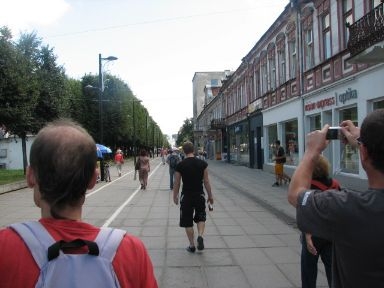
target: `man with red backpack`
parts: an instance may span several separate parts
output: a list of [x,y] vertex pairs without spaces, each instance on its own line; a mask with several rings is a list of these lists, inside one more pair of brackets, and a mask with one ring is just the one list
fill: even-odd
[[100,228],[82,221],[82,213],[87,191],[95,186],[97,176],[96,167],[96,145],[91,136],[80,125],[68,120],[57,120],[43,128],[37,135],[30,149],[30,165],[27,169],[26,180],[29,187],[33,189],[33,199],[36,205],[41,211],[41,220],[17,223],[0,231],[0,286],[5,288],[44,287],[127,287],[158,288],[149,254],[142,241],[120,229]]

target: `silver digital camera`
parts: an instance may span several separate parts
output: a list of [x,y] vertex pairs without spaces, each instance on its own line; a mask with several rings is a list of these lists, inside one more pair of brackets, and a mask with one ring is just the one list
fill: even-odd
[[326,139],[329,140],[334,140],[341,139],[341,127],[329,127],[326,135]]

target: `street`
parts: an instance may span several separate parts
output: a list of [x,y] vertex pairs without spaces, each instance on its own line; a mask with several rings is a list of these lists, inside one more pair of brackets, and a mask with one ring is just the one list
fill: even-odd
[[[111,167],[112,182],[104,182],[97,184],[93,190],[88,193],[83,213],[85,221],[98,226],[107,226],[121,228],[138,237],[144,242],[152,259],[159,287],[174,287],[180,288],[199,287],[204,288],[227,287],[245,288],[252,287],[300,287],[300,251],[299,232],[295,225],[295,209],[288,204],[286,195],[288,186],[270,187],[274,180],[274,175],[267,172],[229,164],[218,161],[208,161],[208,168],[215,202],[213,212],[207,212],[207,222],[205,236],[205,250],[191,254],[184,249],[189,245],[183,228],[178,227],[179,209],[172,201],[172,193],[169,187],[169,178],[168,165],[162,165],[160,157],[151,159],[151,170],[147,190],[140,190],[139,180],[133,180],[133,162],[128,160],[124,166],[122,177],[117,177],[116,167]],[[0,228],[14,222],[39,218],[39,210],[34,206],[31,188],[16,191],[0,195]],[[320,261],[319,266],[318,287],[327,287],[323,266]]]

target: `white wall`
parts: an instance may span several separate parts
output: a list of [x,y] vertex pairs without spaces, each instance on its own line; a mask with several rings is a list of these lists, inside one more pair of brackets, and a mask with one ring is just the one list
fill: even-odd
[[[6,153],[6,157],[0,157],[0,163],[5,163],[7,169],[23,169],[22,140],[18,137],[14,138],[13,136],[9,138],[0,140],[0,155],[3,155],[3,153]],[[32,136],[27,138],[26,146],[27,154],[27,158],[29,162],[29,155],[31,146],[35,138],[36,137]]]

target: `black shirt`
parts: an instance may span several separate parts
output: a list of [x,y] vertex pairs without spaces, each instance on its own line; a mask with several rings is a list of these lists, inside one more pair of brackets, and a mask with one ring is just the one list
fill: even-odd
[[198,196],[204,191],[203,188],[204,171],[208,165],[205,161],[198,159],[194,157],[188,157],[183,160],[177,165],[175,170],[181,174],[182,182],[182,189],[181,193],[188,197],[189,196],[194,196],[194,195]]

